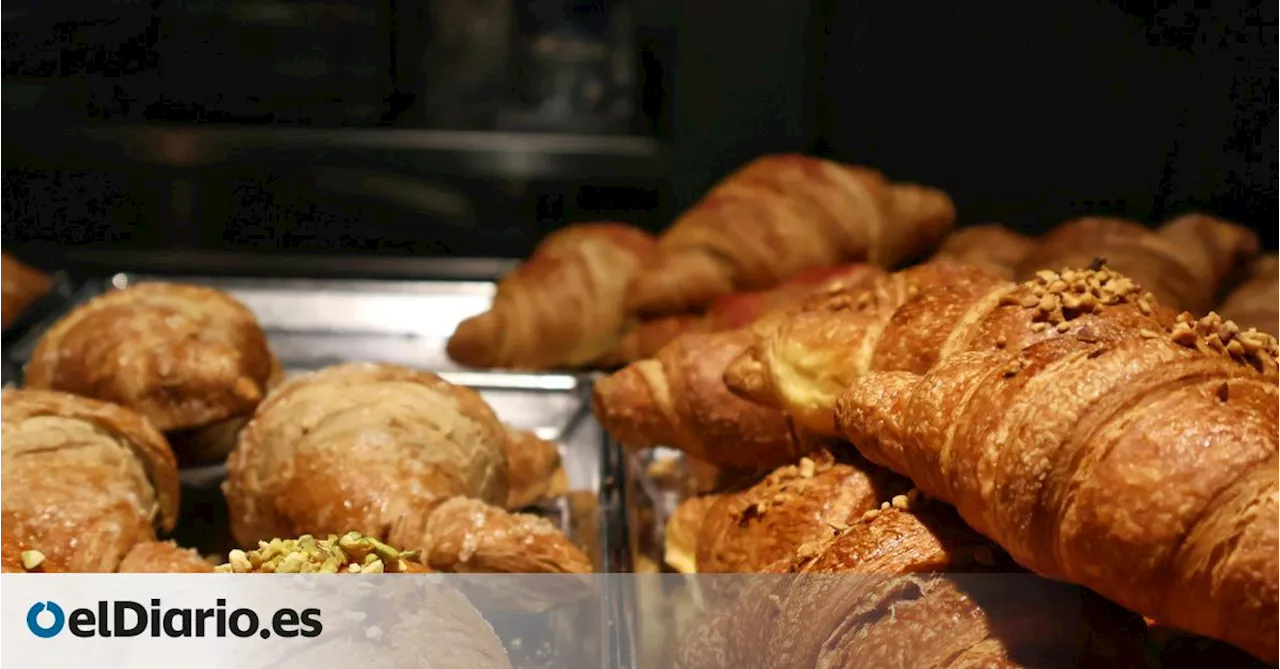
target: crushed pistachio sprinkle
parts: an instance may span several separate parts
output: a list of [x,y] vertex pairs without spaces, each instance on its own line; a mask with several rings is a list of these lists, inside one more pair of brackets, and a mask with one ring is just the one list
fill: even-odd
[[303,535],[296,539],[275,538],[269,541],[260,541],[257,549],[246,551],[237,549],[230,552],[227,563],[215,567],[216,573],[399,573],[407,571],[409,562],[418,562],[418,553],[414,551],[400,551],[374,538],[353,531],[340,536],[330,535],[325,539],[317,539],[311,535]]

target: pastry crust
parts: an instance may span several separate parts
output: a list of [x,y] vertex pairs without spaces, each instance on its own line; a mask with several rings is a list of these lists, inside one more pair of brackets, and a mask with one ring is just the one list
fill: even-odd
[[1133,221],[1114,218],[1083,218],[1064,223],[1047,234],[1027,256],[1017,272],[1019,279],[1028,279],[1041,270],[1083,269],[1103,257],[1107,266],[1128,276],[1154,294],[1161,302],[1179,310],[1204,313],[1212,307],[1224,280],[1234,266],[1247,262],[1258,253],[1258,239],[1252,231],[1229,222],[1199,214],[1190,214],[1171,220],[1155,231]]
[[635,276],[628,294],[628,308],[641,314],[658,315],[701,309],[719,297],[740,290],[759,290],[774,287],[806,270],[834,267],[850,261],[864,261],[886,268],[926,250],[942,238],[955,219],[955,207],[946,193],[914,184],[891,184],[877,171],[800,155],[786,154],[761,157],[731,173],[660,236],[657,261]]
[[1023,284],[1010,283],[976,268],[938,261],[895,273],[868,289],[840,290],[814,297],[790,313],[764,317],[753,326],[755,340],[726,370],[725,383],[734,394],[764,405],[782,409],[805,429],[827,438],[841,436],[835,425],[834,407],[839,394],[858,378],[872,371],[902,370],[922,373],[956,352],[972,350],[1017,350],[1042,340],[1061,337],[1097,342],[1136,337],[1143,330],[1158,331],[1173,320],[1174,314],[1127,277],[1107,269],[1041,273]]
[[756,470],[772,468],[795,460],[819,445],[795,434],[787,417],[777,410],[760,406],[731,395],[722,380],[726,366],[745,349],[751,333],[738,331],[684,335],[662,349],[654,359],[641,360],[595,383],[593,398],[594,414],[608,433],[627,447],[642,448],[663,445],[680,449],[694,457],[727,469]]
[[760,571],[780,560],[792,559],[803,545],[823,540],[854,523],[898,492],[905,492],[909,483],[875,466],[838,463],[830,453],[823,451],[776,470],[759,483],[741,492],[721,494],[702,519],[697,540],[697,572],[702,573],[747,573]]
[[102,294],[68,313],[42,336],[26,368],[26,386],[33,388],[57,390],[114,402],[142,414],[160,431],[190,430],[251,413],[263,396],[276,365],[265,338],[253,315],[244,305],[222,292],[204,287],[164,283],[146,283]]
[[353,529],[383,539],[396,532],[405,546],[419,546],[407,537],[421,537],[430,511],[445,500],[462,494],[500,505],[507,504],[507,430],[475,391],[450,384],[434,374],[391,365],[349,362],[288,380],[259,407],[228,460],[228,479],[224,485],[234,535],[243,546],[275,536],[339,534]]
[[867,458],[911,478],[926,493],[954,504],[967,523],[1005,548],[1021,565],[1050,578],[1081,584],[1147,617],[1236,644],[1269,662],[1276,659],[1278,546],[1277,403],[1276,340],[1210,317],[1197,321],[1186,315],[1166,331],[1097,343],[1066,337],[1042,341],[1019,352],[972,352],[951,356],[924,375],[902,372],[873,373],[856,380],[836,408],[842,430]]
[[1234,321],[1243,329],[1253,328],[1273,336],[1280,336],[1280,261],[1274,253],[1260,258],[1250,266],[1248,278],[1238,287],[1229,294],[1218,310],[1224,317]]
[[30,390],[5,390],[1,396],[3,435],[0,441],[0,460],[3,464],[3,522],[8,544],[19,550],[37,549],[45,555],[48,570],[82,572],[113,572],[133,545],[155,539],[155,527],[170,531],[176,521],[179,487],[174,457],[162,435],[140,416],[116,405],[57,392]]
[[557,445],[542,439],[530,432],[508,427],[505,451],[508,473],[508,493],[506,508],[513,510],[527,507],[551,495],[564,493],[567,486],[564,470],[561,465],[561,457]]
[[452,359],[468,367],[534,369],[570,368],[586,365],[604,357],[617,347],[628,317],[622,303],[631,278],[656,248],[654,237],[639,229],[616,222],[572,225],[547,237],[535,250],[531,257],[499,282],[491,307],[485,312],[462,322],[448,341],[447,352]]
[[461,573],[589,573],[593,570],[589,558],[546,519],[527,514],[511,513],[476,500],[459,497],[449,500],[435,509],[427,525],[424,543],[426,547],[425,562],[434,570]]
[[0,253],[0,321],[0,328],[8,328],[26,309],[30,304],[44,295],[49,291],[52,281],[47,275],[25,264],[6,253]]
[[947,506],[908,495],[895,498],[885,509],[868,512],[835,535],[805,545],[798,555],[778,560],[764,575],[739,577],[738,598],[713,611],[684,638],[680,666],[704,668],[832,666],[917,667],[1024,667],[1031,656],[1066,666],[1132,666],[1141,659],[1142,621],[1083,591],[1022,574],[998,548],[966,526]]
[[1012,280],[1020,264],[1035,245],[1035,239],[996,224],[992,223],[962,228],[952,232],[943,242],[934,258],[977,267],[1003,279]]

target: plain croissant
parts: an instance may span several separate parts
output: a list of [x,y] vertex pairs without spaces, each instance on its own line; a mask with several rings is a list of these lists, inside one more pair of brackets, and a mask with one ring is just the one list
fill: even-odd
[[947,260],[980,268],[1002,278],[1013,279],[1020,264],[1035,245],[1035,239],[996,224],[985,224],[958,229],[947,236],[933,257],[938,260]]
[[945,357],[964,350],[1016,350],[1042,339],[1065,336],[1101,341],[1132,336],[1142,327],[1159,329],[1174,316],[1131,280],[1107,269],[1057,272],[1044,271],[1024,284],[1014,284],[972,267],[938,261],[904,270],[878,281],[873,288],[847,290],[819,296],[792,312],[771,314],[754,325],[755,341],[726,371],[725,380],[731,392],[763,405],[780,408],[807,430],[828,437],[840,436],[833,417],[836,398],[855,379],[871,371],[898,370],[924,372]]
[[702,309],[718,297],[737,291],[768,289],[804,271],[862,260],[885,268],[923,252],[940,240],[955,220],[954,204],[943,192],[911,184],[891,184],[877,171],[799,155],[773,155],[756,159],[726,177],[659,237],[660,253],[655,263],[633,278],[627,306],[642,314],[659,315]]
[[572,225],[549,236],[535,249],[531,257],[499,282],[490,309],[461,323],[447,343],[447,354],[454,360],[469,367],[539,369],[574,367],[590,364],[615,350],[628,318],[623,302],[632,276],[656,249],[656,241],[647,232],[622,224],[602,223]]
[[1209,316],[1197,322],[1185,315],[1166,331],[1145,331],[1133,338],[1095,342],[1061,336],[1018,351],[969,352],[948,357],[925,375],[901,372],[872,373],[855,380],[837,404],[840,429],[867,458],[911,478],[925,493],[954,504],[966,522],[1007,550],[1021,565],[1050,578],[1080,584],[1157,621],[1236,644],[1268,662],[1276,662],[1278,545],[1277,422],[1276,339]]
[[727,331],[746,327],[766,313],[801,298],[824,284],[836,281],[851,283],[869,281],[875,276],[882,275],[883,271],[870,264],[857,263],[838,267],[807,271],[772,289],[756,291],[742,291],[719,297],[701,314],[678,314],[638,320],[627,329],[614,352],[600,361],[602,367],[626,364],[655,356],[660,349],[683,334]]

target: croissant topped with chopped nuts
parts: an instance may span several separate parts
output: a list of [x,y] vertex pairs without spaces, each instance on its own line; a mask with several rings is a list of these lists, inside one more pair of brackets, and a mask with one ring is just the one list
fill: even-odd
[[1129,338],[1056,337],[1019,350],[963,352],[946,358],[925,374],[903,371],[875,372],[854,380],[837,404],[840,429],[868,459],[909,477],[926,493],[953,504],[968,524],[997,543],[1023,566],[1053,579],[1077,583],[1159,622],[1230,642],[1269,662],[1276,662],[1280,510],[1277,457],[1280,451],[1276,339],[1211,316],[1197,320],[1185,314],[1165,330],[1142,330]]
[[1109,267],[1128,276],[1155,294],[1161,302],[1175,309],[1203,313],[1210,309],[1231,269],[1238,264],[1245,263],[1258,253],[1258,237],[1247,228],[1202,214],[1188,214],[1171,220],[1157,229],[1151,229],[1136,222],[1113,218],[1084,218],[1066,222],[1049,232],[1023,260],[1017,271],[1017,279],[1029,279],[1041,270],[1086,266],[1098,258],[1104,259]]
[[753,327],[755,341],[726,369],[725,382],[733,393],[761,404],[782,409],[800,425],[822,436],[839,437],[834,415],[835,400],[856,378],[873,371],[903,370],[921,373],[957,352],[969,350],[1018,350],[1041,340],[1064,337],[1084,341],[1103,342],[1134,337],[1142,330],[1161,330],[1175,315],[1130,279],[1107,268],[1040,272],[1022,285],[1006,281],[977,268],[936,261],[898,272],[877,282],[873,287],[842,290],[816,296],[792,311],[761,319]]
[[[0,463],[4,484],[1,489],[5,560],[11,563],[13,554],[35,551],[42,557],[27,570],[40,566],[45,571],[84,572],[115,572],[133,546],[156,539],[156,529],[171,530],[176,521],[179,489],[175,459],[162,435],[139,415],[120,406],[63,393],[32,390],[5,390],[0,397]],[[35,559],[33,555],[22,561],[25,565]]]
[[202,459],[221,459],[234,443],[234,432],[283,374],[253,314],[237,300],[222,292],[204,287],[165,283],[145,283],[99,295],[71,311],[46,331],[38,343],[25,370],[25,384],[31,388],[57,390],[117,403],[143,415],[158,429],[174,438],[180,456],[188,443],[205,451]]

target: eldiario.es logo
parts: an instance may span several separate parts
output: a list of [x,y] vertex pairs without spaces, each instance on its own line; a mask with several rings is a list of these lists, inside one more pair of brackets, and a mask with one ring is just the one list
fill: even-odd
[[257,612],[243,607],[227,611],[225,599],[218,598],[214,608],[163,608],[159,599],[150,599],[150,608],[130,600],[98,601],[95,608],[75,608],[67,616],[61,606],[51,601],[33,603],[27,612],[26,623],[32,634],[40,638],[53,638],[66,629],[75,637],[136,637],[148,634],[152,637],[184,638],[213,636],[222,637],[231,636],[245,638],[257,635],[264,639],[272,636],[313,638],[319,636],[323,629],[320,610],[313,608],[298,610],[286,608],[275,611],[266,626],[262,626]]

